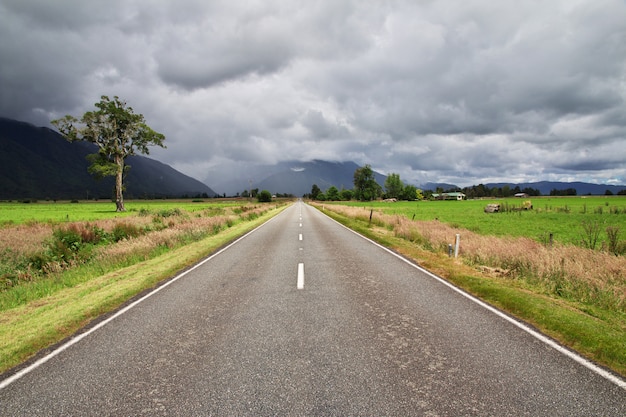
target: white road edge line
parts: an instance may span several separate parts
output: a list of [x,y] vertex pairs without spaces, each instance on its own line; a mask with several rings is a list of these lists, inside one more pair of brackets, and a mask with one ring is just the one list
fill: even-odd
[[550,338],[513,318],[495,308],[434,274],[385,247],[340,223],[318,210],[331,220],[349,231],[377,246],[411,266],[417,269],[450,288],[465,297],[507,321],[541,341],[559,352],[606,379],[612,382],[621,388],[626,390],[626,380],[625,380],[590,361],[576,353],[562,346]]
[[8,386],[22,377],[36,369],[45,363],[92,333],[103,327],[115,319],[133,308],[153,295],[164,289],[186,275],[225,251],[278,217],[281,213],[273,217],[229,244],[193,266],[147,294],[123,308],[108,318],[100,322],[85,332],[78,335],[68,341],[43,357],[37,360],[30,365],[24,368],[0,382],[0,390]]
[[300,263],[298,264],[297,277],[297,289],[300,290],[304,288],[304,263]]

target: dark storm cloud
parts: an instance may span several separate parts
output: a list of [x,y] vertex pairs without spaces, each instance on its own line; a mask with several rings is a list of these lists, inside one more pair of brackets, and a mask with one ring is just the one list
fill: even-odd
[[[218,83],[244,78],[253,73],[261,76],[275,72],[289,63],[292,54],[291,47],[279,33],[262,33],[260,39],[253,29],[243,30],[243,34],[233,29],[237,33],[226,33],[220,28],[201,28],[197,32],[189,34],[184,38],[173,36],[162,46],[155,56],[158,67],[158,74],[165,83],[178,85],[186,89],[206,88]],[[187,46],[188,43],[194,46]]]

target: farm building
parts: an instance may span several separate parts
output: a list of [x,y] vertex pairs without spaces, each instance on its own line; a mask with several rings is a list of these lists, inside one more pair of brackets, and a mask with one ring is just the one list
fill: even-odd
[[440,194],[434,193],[432,195],[433,198],[439,200],[463,200],[467,197],[464,193],[460,192],[451,192],[449,193],[444,193]]

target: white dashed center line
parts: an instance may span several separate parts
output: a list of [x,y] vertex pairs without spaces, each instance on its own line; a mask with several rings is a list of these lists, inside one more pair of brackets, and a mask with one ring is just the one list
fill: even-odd
[[297,289],[303,289],[304,287],[304,263],[300,263],[298,264],[297,283]]

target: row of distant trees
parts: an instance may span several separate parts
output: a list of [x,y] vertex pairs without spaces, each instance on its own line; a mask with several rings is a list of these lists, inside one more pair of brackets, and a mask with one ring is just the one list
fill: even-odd
[[393,173],[388,176],[384,185],[384,189],[376,182],[374,173],[370,165],[366,165],[363,167],[357,168],[354,173],[354,189],[348,189],[343,188],[340,190],[334,186],[329,187],[324,193],[317,184],[313,185],[310,193],[303,197],[321,201],[348,201],[354,199],[362,201],[369,201],[381,198],[394,198],[400,200],[414,200],[423,198],[422,192],[412,185],[403,184],[399,174]]
[[537,189],[531,188],[530,187],[522,188],[518,186],[511,188],[510,186],[506,185],[502,187],[490,187],[480,184],[469,187],[466,187],[460,190],[453,190],[456,191],[462,191],[466,196],[468,198],[497,197],[510,197],[516,194],[524,193],[530,196],[540,196],[541,192]]
[[[458,191],[462,191],[469,198],[494,197],[500,197],[504,198],[513,196],[517,194],[523,193],[529,196],[541,196],[542,194],[538,189],[530,188],[529,187],[523,188],[516,186],[512,188],[506,185],[502,187],[488,187],[482,184],[481,184],[461,189],[449,190],[443,192]],[[549,194],[551,196],[576,196],[578,191],[574,188],[568,188],[566,189],[552,189]],[[613,192],[607,189],[604,195],[613,195]],[[617,193],[619,195],[626,195],[626,190],[622,190]]]
[[[354,174],[354,189],[338,189],[334,186],[329,187],[324,193],[315,183],[312,187],[311,192],[303,197],[321,201],[348,201],[354,199],[362,201],[368,201],[378,199],[416,200],[429,199],[433,193],[458,192],[463,192],[467,198],[476,198],[489,197],[502,198],[511,197],[517,194],[525,194],[529,196],[542,196],[541,192],[537,189],[528,187],[522,188],[518,186],[512,187],[507,185],[500,187],[489,187],[482,184],[461,188],[428,190],[424,191],[402,181],[398,173],[390,173],[385,180],[384,189],[377,183],[371,166],[366,165],[357,169]],[[569,188],[562,190],[553,189],[549,196],[576,196],[576,188]],[[626,190],[618,192],[618,195],[626,195]],[[605,195],[613,195],[611,191],[607,190]]]

